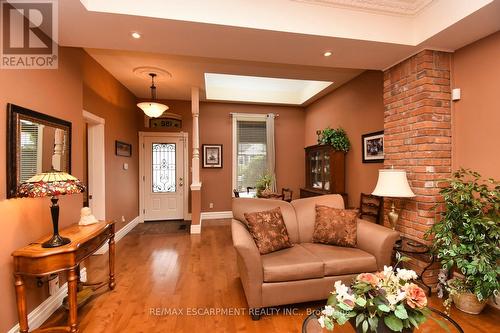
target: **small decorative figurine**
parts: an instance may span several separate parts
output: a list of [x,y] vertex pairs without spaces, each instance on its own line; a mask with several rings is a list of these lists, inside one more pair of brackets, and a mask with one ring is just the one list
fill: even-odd
[[79,225],[90,225],[98,222],[98,220],[93,216],[90,208],[88,207],[83,207],[81,210],[81,217],[79,223]]

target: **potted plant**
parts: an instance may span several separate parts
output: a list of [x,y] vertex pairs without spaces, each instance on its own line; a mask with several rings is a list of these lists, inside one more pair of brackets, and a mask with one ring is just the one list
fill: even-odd
[[449,185],[443,188],[440,192],[444,199],[445,210],[441,214],[441,218],[426,234],[427,239],[433,236],[433,245],[432,249],[443,266],[448,272],[454,271],[453,277],[446,282],[445,289],[449,292],[449,296],[445,303],[448,308],[453,301],[457,308],[465,312],[477,314],[481,312],[488,298],[498,293],[499,288],[500,236],[500,221],[499,217],[500,203],[500,183],[492,179],[484,181],[478,173],[462,168],[454,173],[447,181]]
[[344,129],[340,128],[334,129],[328,127],[322,130],[318,136],[318,144],[327,144],[332,146],[334,150],[344,152],[348,152],[350,148],[350,142]]
[[[319,320],[320,326],[332,331],[335,324],[342,325],[348,322],[359,332],[411,332],[422,323],[426,321],[430,311],[427,307],[427,298],[424,291],[412,281],[417,278],[417,274],[411,270],[403,269],[384,266],[384,270],[380,272],[359,274],[349,288],[340,281],[335,282],[335,289],[330,296]],[[397,262],[395,267],[402,261],[407,260],[397,253]]]
[[274,180],[274,177],[269,173],[264,173],[258,180],[256,184],[256,188],[257,194],[256,192],[257,197],[261,197],[266,194],[266,193],[271,192],[271,186]]

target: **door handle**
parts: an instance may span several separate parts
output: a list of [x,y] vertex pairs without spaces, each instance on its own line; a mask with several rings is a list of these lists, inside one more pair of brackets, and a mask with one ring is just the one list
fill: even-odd
[[179,179],[179,187],[182,187],[183,185],[183,179],[181,176]]

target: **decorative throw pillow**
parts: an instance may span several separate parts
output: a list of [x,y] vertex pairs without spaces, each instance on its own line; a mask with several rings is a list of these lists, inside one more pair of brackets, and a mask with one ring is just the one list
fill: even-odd
[[333,208],[321,205],[316,205],[316,216],[313,235],[313,242],[348,247],[356,247],[357,222],[357,210],[348,210]]
[[260,254],[267,254],[282,249],[292,247],[280,208],[278,207],[271,210],[244,214],[249,231],[253,237],[256,244],[259,250]]

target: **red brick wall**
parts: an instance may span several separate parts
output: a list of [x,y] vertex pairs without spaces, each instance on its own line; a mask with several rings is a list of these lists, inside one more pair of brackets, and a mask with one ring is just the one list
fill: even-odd
[[[409,182],[416,197],[411,199],[398,200],[397,205],[401,210],[397,228],[404,236],[422,241],[424,233],[436,220],[436,212],[433,208],[436,203],[442,202],[439,192],[439,180],[450,176],[451,167],[450,59],[452,54],[437,51],[425,50],[384,72],[384,129],[385,133],[384,142],[385,157],[384,168],[392,167],[406,170]],[[435,280],[436,270],[429,272],[431,279]],[[386,199],[386,209],[390,204],[390,200]]]

